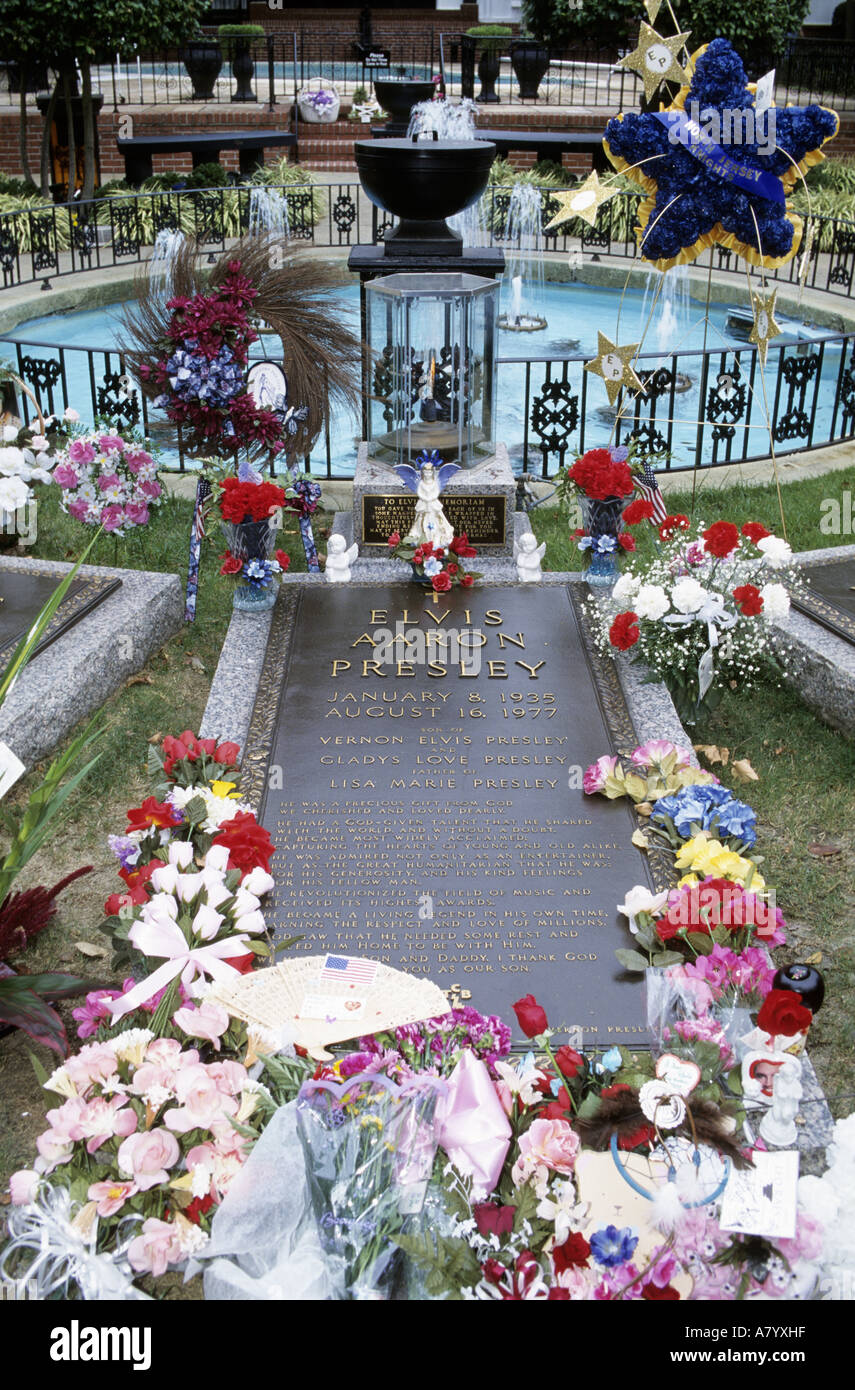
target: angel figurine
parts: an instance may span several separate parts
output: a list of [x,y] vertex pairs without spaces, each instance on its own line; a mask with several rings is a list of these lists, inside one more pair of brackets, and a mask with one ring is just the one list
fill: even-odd
[[429,542],[439,548],[447,548],[454,537],[454,531],[445,514],[439,499],[441,493],[450,480],[461,469],[455,464],[443,464],[438,453],[435,449],[429,454],[425,450],[416,460],[416,466],[398,465],[395,471],[408,490],[415,493],[417,498],[414,522],[404,542],[418,546]]
[[542,578],[541,564],[546,548],[546,542],[537,545],[536,538],[532,532],[526,532],[522,537],[519,542],[515,542],[514,551],[517,569],[518,580],[523,583],[540,582]]
[[325,571],[326,578],[329,582],[338,583],[346,583],[350,581],[352,576],[350,567],[358,556],[358,545],[354,544],[347,548],[345,537],[335,534],[329,537]]

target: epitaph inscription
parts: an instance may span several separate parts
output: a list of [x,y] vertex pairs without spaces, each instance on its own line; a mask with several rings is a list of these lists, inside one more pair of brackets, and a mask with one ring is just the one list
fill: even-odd
[[[504,546],[506,541],[505,516],[505,497],[488,494],[444,494],[442,498],[443,509],[456,534],[465,533],[473,546]],[[389,536],[396,531],[402,536],[406,535],[414,522],[416,499],[411,495],[379,494],[364,494],[362,499],[363,511],[362,545],[387,547]]]
[[[613,951],[628,940],[615,906],[635,883],[650,882],[645,859],[630,843],[633,821],[626,804],[583,795],[580,770],[615,744],[628,745],[633,735],[613,671],[594,676],[568,589],[485,586],[433,598],[415,586],[364,586],[304,590],[278,612],[244,763],[250,792],[262,792],[261,818],[278,848],[271,868],[277,881],[267,918],[277,937],[305,934],[296,952],[330,951],[375,957],[393,967],[430,977],[454,999],[513,1020],[510,1004],[524,994],[535,993],[554,1026],[581,1027],[587,1044],[645,1041],[643,986],[621,972]],[[390,664],[374,657],[383,632],[395,630],[424,633],[425,662],[408,661],[403,638],[400,660]],[[447,659],[449,629],[474,632],[480,672]],[[276,622],[288,625],[288,662],[277,657]]]

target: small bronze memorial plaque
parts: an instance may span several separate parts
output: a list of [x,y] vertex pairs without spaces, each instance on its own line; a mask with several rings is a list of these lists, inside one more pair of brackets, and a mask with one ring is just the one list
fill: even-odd
[[[442,497],[443,509],[456,534],[466,533],[472,546],[504,546],[506,541],[505,512],[505,500],[503,496],[484,494],[457,495],[445,492]],[[387,547],[389,536],[396,531],[403,537],[410,529],[414,521],[416,500],[411,494],[364,494],[362,499],[363,545]]]

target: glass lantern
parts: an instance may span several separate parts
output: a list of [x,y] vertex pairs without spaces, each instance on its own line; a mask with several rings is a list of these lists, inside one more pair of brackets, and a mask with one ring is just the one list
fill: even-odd
[[500,282],[464,273],[398,273],[366,283],[366,324],[369,355],[368,428],[370,457],[394,465],[411,463],[423,450],[438,451],[443,461],[472,469],[495,453],[496,374],[495,348]]

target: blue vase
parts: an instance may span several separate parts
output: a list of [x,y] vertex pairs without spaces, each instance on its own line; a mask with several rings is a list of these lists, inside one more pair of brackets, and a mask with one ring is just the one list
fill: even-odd
[[611,588],[619,575],[617,537],[620,531],[622,509],[626,502],[617,496],[604,499],[585,498],[583,504],[583,516],[585,527],[594,543],[604,537],[612,537],[615,542],[615,549],[602,554],[593,545],[590,552],[590,564],[585,576],[590,587],[602,590]]
[[265,588],[256,588],[247,584],[238,584],[234,590],[233,603],[234,610],[245,612],[263,612],[273,607],[276,601],[279,584],[272,583]]

